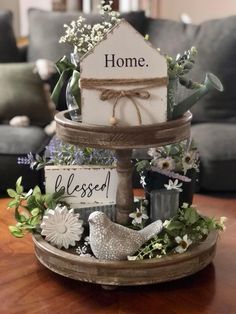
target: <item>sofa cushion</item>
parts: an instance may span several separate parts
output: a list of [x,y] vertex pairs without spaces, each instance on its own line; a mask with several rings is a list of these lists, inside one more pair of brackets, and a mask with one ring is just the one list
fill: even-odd
[[159,48],[163,54],[166,54],[170,56],[175,56],[179,53],[183,53],[186,50],[190,48],[191,43],[193,36],[196,30],[197,26],[190,24],[185,24],[181,22],[175,21],[170,20],[160,19],[147,18],[146,25],[146,32],[149,36],[150,41],[155,48]]
[[34,153],[38,153],[42,151],[48,142],[49,138],[43,130],[39,127],[32,126],[28,127],[14,127],[7,125],[0,125],[0,132],[1,136],[0,141],[0,154],[11,154],[13,155],[26,154],[30,152]]
[[197,103],[194,106],[192,110],[194,122],[218,122],[222,121],[227,122],[236,122],[236,91],[235,87],[236,69],[236,61],[235,57],[236,45],[236,16],[232,16],[226,18],[208,21],[201,24],[197,29],[193,37],[192,44],[198,48],[198,56],[196,64],[192,71],[193,79],[200,81],[204,80],[204,72],[212,72],[220,78],[224,87],[224,92],[220,93],[217,91],[211,91]]
[[192,134],[198,148],[200,154],[201,162],[199,183],[202,188],[209,191],[236,191],[236,147],[235,143],[236,125],[232,124],[214,123],[205,123],[192,126]]
[[26,63],[11,63],[7,64],[0,64],[0,84],[1,88],[0,107],[0,122],[9,121],[13,117],[17,115],[25,115],[29,117],[32,125],[46,126],[52,119],[52,115],[49,108],[42,82],[37,74],[33,72],[34,64]]
[[19,61],[19,57],[18,50],[16,45],[16,41],[14,35],[12,24],[12,13],[9,11],[0,11],[0,63],[11,62],[15,62]]
[[[224,92],[210,91],[206,96],[202,98],[193,106],[191,110],[193,114],[193,122],[236,122],[236,92],[234,79],[236,76],[236,61],[235,57],[236,45],[236,15],[230,17],[207,21],[199,25],[188,25],[175,21],[156,19],[148,19],[146,32],[150,35],[150,39],[155,47],[159,47],[164,54],[167,54],[175,57],[177,53],[181,53],[193,46],[197,47],[198,53],[195,66],[188,76],[193,80],[201,82],[204,81],[206,72],[212,72],[220,78],[224,87]],[[179,89],[179,100],[183,99],[189,94],[186,89]]]
[[[29,41],[28,58],[29,61],[35,61],[40,58],[48,59],[55,62],[65,55],[69,55],[73,50],[72,46],[65,44],[60,44],[59,41],[60,37],[64,34],[64,29],[63,24],[69,24],[73,20],[77,20],[80,15],[83,15],[86,19],[86,23],[91,24],[92,25],[101,21],[101,16],[92,14],[90,15],[83,14],[79,12],[52,12],[35,9],[31,9],[29,12],[29,27],[30,33],[29,35],[30,39]],[[145,17],[144,12],[140,11],[138,12],[132,12],[124,14],[123,13],[123,17],[133,25],[139,32],[144,33],[145,21]]]
[[0,125],[0,132],[1,136],[0,141],[0,175],[2,179],[0,187],[0,191],[4,191],[8,188],[15,188],[15,183],[18,177],[23,176],[23,184],[26,190],[28,190],[36,185],[40,185],[41,188],[44,188],[43,183],[43,171],[38,171],[30,169],[30,165],[19,165],[17,161],[19,157],[25,158],[27,153],[31,152],[34,153],[41,153],[49,142],[49,138],[41,128],[37,127],[26,127],[28,128],[13,127],[6,125]]

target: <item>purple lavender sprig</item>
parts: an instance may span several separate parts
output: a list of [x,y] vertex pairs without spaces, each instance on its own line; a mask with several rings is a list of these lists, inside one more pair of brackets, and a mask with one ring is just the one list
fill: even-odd
[[35,169],[38,170],[43,168],[47,165],[103,165],[108,166],[116,164],[116,160],[114,152],[110,150],[103,149],[87,148],[89,147],[82,148],[77,146],[64,143],[60,140],[58,138],[54,137],[46,148],[44,154],[41,156],[37,154],[35,156],[31,153],[24,157],[18,157],[18,164],[26,164],[30,165],[31,169]]
[[49,160],[47,160],[45,156],[40,156],[39,154],[35,154],[35,157],[31,152],[24,157],[18,157],[17,162],[20,165],[29,165],[31,169],[34,169],[39,170],[45,167],[45,165],[51,164]]

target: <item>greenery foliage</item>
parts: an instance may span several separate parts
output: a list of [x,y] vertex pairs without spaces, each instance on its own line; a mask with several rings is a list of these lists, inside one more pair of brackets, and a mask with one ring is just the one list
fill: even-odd
[[145,160],[137,161],[135,165],[137,171],[140,175],[145,177],[145,173],[152,168],[155,168],[155,171],[166,171],[166,174],[173,172],[180,174],[186,175],[187,171],[191,169],[195,169],[198,173],[199,169],[199,164],[200,160],[198,151],[193,141],[186,140],[178,143],[171,144],[164,146],[156,148],[149,148],[148,153],[152,159],[150,160]]
[[8,205],[9,208],[13,208],[15,211],[15,218],[17,222],[15,226],[9,226],[9,229],[12,235],[19,238],[23,237],[26,233],[36,231],[39,227],[39,225],[45,212],[48,208],[53,209],[55,208],[57,204],[61,202],[63,196],[62,192],[56,192],[52,194],[43,194],[38,186],[26,193],[23,192],[24,190],[22,183],[22,176],[16,182],[16,189],[8,189],[7,191],[8,195],[12,198]]
[[188,204],[183,204],[182,208],[179,209],[177,214],[170,220],[164,222],[162,231],[156,236],[146,243],[140,249],[135,255],[127,258],[130,260],[140,260],[148,258],[159,258],[168,254],[178,253],[182,253],[186,251],[189,246],[197,245],[206,238],[211,231],[216,230],[222,231],[225,229],[224,222],[226,217],[222,217],[218,220],[214,218],[206,217],[199,214],[194,206],[188,206]]
[[195,47],[191,47],[191,49],[184,52],[183,55],[178,54],[175,59],[169,56],[166,56],[167,63],[168,69],[168,76],[171,81],[171,79],[175,79],[177,78],[179,83],[185,87],[189,89],[197,89],[201,87],[201,83],[194,82],[186,77],[186,75],[190,72],[193,67],[195,63],[195,59],[197,54],[197,50]]

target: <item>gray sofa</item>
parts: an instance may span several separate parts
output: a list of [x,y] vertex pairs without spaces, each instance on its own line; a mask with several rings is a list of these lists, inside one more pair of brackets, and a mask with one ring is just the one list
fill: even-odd
[[[0,135],[0,191],[3,192],[10,187],[14,187],[16,179],[21,175],[25,178],[24,183],[26,189],[39,183],[43,188],[42,181],[42,177],[43,173],[31,170],[29,166],[19,166],[17,163],[19,157],[24,158],[28,152],[37,153],[41,153],[50,139],[46,134],[43,129],[53,118],[48,106],[44,91],[42,82],[37,74],[33,72],[34,65],[25,61],[24,54],[21,50],[17,48],[15,39],[12,28],[12,13],[7,11],[5,12],[0,12]],[[30,120],[30,127],[13,127],[9,125],[9,122],[14,116],[27,115]]]
[[[205,72],[210,71],[220,77],[225,89],[224,93],[211,92],[197,103],[192,109],[193,115],[192,133],[201,155],[201,169],[199,183],[201,189],[211,191],[236,191],[236,185],[236,142],[236,90],[233,85],[236,74],[236,61],[234,57],[236,42],[236,16],[222,19],[209,21],[197,26],[166,20],[146,18],[144,12],[131,12],[124,16],[142,35],[149,34],[150,39],[154,46],[160,48],[163,53],[173,56],[195,45],[199,52],[198,58],[192,73],[193,79],[203,81]],[[30,27],[29,44],[24,59],[14,45],[15,56],[9,59],[8,52],[3,59],[0,52],[0,62],[11,62],[20,61],[33,62],[40,58],[44,58],[56,61],[62,56],[71,52],[71,47],[59,44],[58,41],[63,32],[63,24],[68,23],[78,17],[79,13],[69,13],[49,12],[33,9],[29,13],[29,23]],[[35,152],[41,150],[47,140],[43,134],[37,136],[38,144],[33,147],[25,147],[24,151],[20,150],[22,138],[17,141],[17,146],[13,140],[14,134],[11,139],[7,131],[5,135],[0,138],[0,158],[6,156],[4,143],[16,148],[9,153],[14,156],[31,151]],[[16,176],[24,169],[16,165],[12,172]],[[97,22],[98,16],[90,15],[87,23]],[[135,157],[145,158],[145,152],[137,151]],[[1,161],[0,176],[6,178],[3,172],[5,169]],[[24,142],[32,133],[30,132],[22,136]],[[59,109],[65,109],[65,103],[62,99]],[[1,39],[2,33],[0,31],[0,40],[5,46],[6,40]],[[35,124],[38,132],[42,126]],[[11,40],[15,40],[11,30]],[[20,129],[19,133],[28,131]],[[179,98],[187,96],[181,94]],[[1,128],[6,126],[1,124]]]
[[197,47],[198,53],[197,61],[191,73],[193,80],[203,81],[205,72],[212,72],[220,78],[224,87],[224,93],[213,91],[196,103],[192,109],[193,116],[192,127],[192,135],[196,143],[200,153],[201,161],[199,183],[201,190],[214,191],[236,191],[236,91],[234,82],[236,77],[236,60],[234,56],[234,52],[236,47],[236,15],[231,17],[215,20],[208,21],[198,25],[187,25],[174,21],[148,19],[146,31],[149,35],[154,45],[158,47],[164,52],[172,56],[193,46]]

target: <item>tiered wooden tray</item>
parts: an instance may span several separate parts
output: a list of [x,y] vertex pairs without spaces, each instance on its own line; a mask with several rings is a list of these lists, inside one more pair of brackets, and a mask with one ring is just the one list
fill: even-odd
[[[200,270],[209,264],[213,259],[215,252],[217,237],[217,233],[211,233],[204,242],[183,254],[170,256],[164,258],[139,261],[101,261],[91,258],[77,256],[74,250],[61,251],[53,247],[48,243],[39,235],[34,236],[35,249],[36,255],[40,262],[51,270],[64,276],[83,281],[101,284],[106,286],[127,285],[139,285],[155,283],[172,280],[190,275]],[[190,133],[191,113],[186,113],[182,118],[164,123],[149,125],[126,127],[117,127],[89,125],[81,123],[70,121],[68,111],[64,111],[57,114],[55,118],[57,125],[57,135],[65,142],[82,146],[104,148],[108,148],[116,150],[117,160],[117,170],[119,178],[116,201],[116,221],[121,224],[126,224],[133,204],[132,173],[133,169],[131,163],[132,149],[137,148],[142,148],[155,147],[177,142],[189,137]]]

